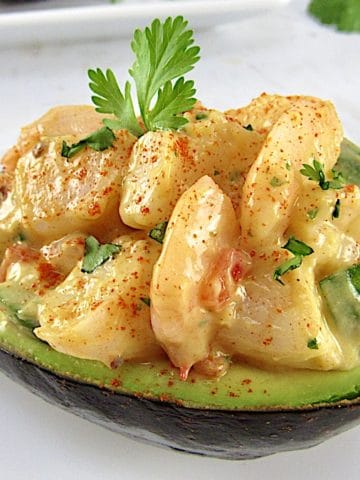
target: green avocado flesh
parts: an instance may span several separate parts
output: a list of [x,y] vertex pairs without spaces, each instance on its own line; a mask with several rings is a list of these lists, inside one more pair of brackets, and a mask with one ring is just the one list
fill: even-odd
[[360,187],[360,147],[346,139],[344,139],[341,145],[341,152],[335,167],[335,170],[341,172],[343,176],[349,184],[354,184]]
[[50,371],[57,375],[122,393],[130,394],[152,399],[173,402],[184,406],[196,408],[248,410],[261,410],[309,407],[318,404],[325,404],[354,399],[360,396],[360,367],[347,372],[323,372],[306,370],[288,371],[266,371],[247,365],[233,364],[225,376],[217,380],[208,380],[192,372],[186,382],[179,380],[178,371],[165,360],[147,364],[136,364],[126,363],[115,369],[110,369],[100,362],[80,359],[57,352],[34,336],[30,330],[19,323],[15,316],[2,306],[0,310],[0,348]]
[[320,287],[330,311],[338,328],[342,335],[352,338],[356,341],[360,341],[360,263],[346,270],[339,271],[320,281]]
[[[56,351],[33,335],[32,329],[35,325],[33,313],[34,300],[28,291],[24,296],[4,283],[0,288],[0,349],[45,369],[61,377],[69,378],[78,382],[95,385],[116,392],[158,400],[171,402],[188,407],[203,409],[246,410],[268,410],[310,408],[322,404],[326,405],[348,400],[360,400],[360,367],[347,371],[275,370],[266,370],[243,364],[232,364],[227,374],[219,379],[209,380],[191,371],[187,381],[180,381],[178,370],[165,360],[145,364],[125,363],[115,369],[110,369],[100,362],[75,358]],[[341,171],[346,181],[360,186],[360,148],[348,141],[344,140],[336,169]],[[353,283],[360,282],[356,272],[351,278]]]

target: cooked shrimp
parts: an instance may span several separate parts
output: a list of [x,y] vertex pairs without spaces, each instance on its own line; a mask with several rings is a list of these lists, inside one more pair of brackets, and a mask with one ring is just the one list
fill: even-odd
[[179,200],[170,219],[161,255],[154,268],[151,286],[151,316],[153,329],[157,339],[167,352],[174,365],[180,368],[181,377],[186,378],[188,371],[195,363],[208,357],[214,336],[221,321],[216,312],[224,307],[231,300],[233,292],[247,269],[247,260],[243,253],[236,251],[239,238],[239,228],[231,202],[210,177],[204,176],[185,192]]
[[324,165],[327,176],[338,158],[342,136],[342,129],[335,111],[331,103],[316,99],[308,99],[304,98],[282,114],[269,133],[257,159],[251,167],[243,188],[240,219],[245,245],[249,248],[261,247],[268,243],[269,239],[276,244],[282,243],[283,234],[288,225],[294,203],[299,193],[300,186],[307,180],[299,173],[303,163],[311,164],[314,158]]

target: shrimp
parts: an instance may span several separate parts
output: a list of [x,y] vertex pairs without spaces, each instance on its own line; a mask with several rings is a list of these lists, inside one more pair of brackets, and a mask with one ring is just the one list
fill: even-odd
[[148,132],[139,139],[134,147],[127,174],[124,179],[122,197],[120,205],[120,215],[124,223],[132,227],[146,230],[165,220],[169,219],[177,201],[184,191],[205,174],[212,177],[225,193],[231,198],[234,208],[238,207],[241,195],[241,189],[251,164],[255,161],[264,139],[255,132],[247,130],[237,122],[221,113],[213,110],[202,111],[201,116],[202,120],[196,120],[196,115],[188,113],[189,122],[182,132],[170,132],[166,131]]
[[342,129],[334,108],[331,103],[316,99],[310,99],[304,98],[299,100],[290,108],[281,115],[270,131],[265,141],[258,157],[251,167],[244,185],[240,209],[240,221],[244,243],[249,248],[263,247],[271,241],[276,244],[282,242],[284,232],[288,225],[292,209],[299,193],[301,185],[309,181],[299,173],[303,163],[311,164],[314,158],[324,165],[327,176],[338,158],[342,136]]
[[64,281],[51,291],[45,292],[38,305],[38,319],[41,326],[34,331],[39,338],[47,342],[58,351],[81,358],[98,360],[111,367],[125,360],[147,361],[162,355],[163,351],[157,343],[150,324],[150,307],[141,300],[149,297],[149,291],[152,268],[160,253],[160,245],[140,233],[114,239],[113,242],[122,246],[120,253],[97,268],[91,273],[83,273],[80,261]]
[[244,275],[247,268],[247,256],[237,249],[240,232],[233,207],[230,200],[209,176],[204,176],[185,192],[177,203],[168,225],[161,255],[154,267],[150,293],[151,299],[151,319],[154,332],[157,339],[166,351],[174,365],[180,368],[180,377],[185,380],[190,369],[194,364],[207,358],[210,352],[212,342],[221,322],[218,312],[228,305],[238,284]]

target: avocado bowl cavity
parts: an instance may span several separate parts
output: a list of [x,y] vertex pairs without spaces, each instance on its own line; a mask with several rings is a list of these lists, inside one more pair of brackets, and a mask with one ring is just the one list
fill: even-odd
[[0,368],[7,375],[47,401],[92,422],[129,437],[164,447],[195,454],[235,460],[249,459],[286,451],[311,447],[360,423],[360,368],[345,372],[287,371],[267,371],[248,366],[233,365],[225,376],[218,380],[208,380],[192,372],[186,382],[179,380],[177,371],[166,361],[148,364],[125,364],[112,370],[99,362],[79,359],[57,352],[34,336],[29,329],[21,325],[11,313],[3,310],[1,314],[0,331]]

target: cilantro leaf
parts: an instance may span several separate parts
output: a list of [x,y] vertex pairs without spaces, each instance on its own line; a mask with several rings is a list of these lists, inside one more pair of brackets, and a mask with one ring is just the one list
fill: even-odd
[[129,72],[136,84],[139,105],[141,114],[145,125],[147,129],[151,129],[148,115],[150,108],[151,101],[155,95],[168,82],[183,75],[193,69],[194,64],[199,60],[199,47],[193,45],[192,30],[186,30],[188,22],[181,15],[174,18],[168,17],[163,24],[159,19],[155,19],[149,27],[146,27],[144,31],[137,29],[135,32],[131,47],[136,56],[136,60]]
[[360,32],[360,4],[359,0],[312,0],[309,5],[308,11],[320,21],[325,24],[333,24],[337,26],[338,30],[343,31],[353,32],[357,31]]
[[285,285],[283,281],[282,281],[280,277],[286,273],[297,268],[301,266],[302,262],[302,256],[296,256],[284,262],[274,271],[273,275],[273,279],[277,281],[283,285]]
[[96,268],[104,263],[115,255],[121,251],[121,245],[111,244],[105,244],[101,245],[94,236],[88,236],[85,241],[85,252],[81,269],[82,272],[87,273],[92,273]]
[[168,223],[167,221],[164,221],[155,226],[149,233],[149,237],[158,242],[162,244],[165,236],[166,230]]
[[193,45],[193,31],[186,28],[188,23],[181,15],[174,18],[169,17],[162,23],[159,19],[155,19],[150,26],[142,30],[136,29],[131,45],[136,58],[132,68],[128,71],[135,82],[137,97],[142,123],[136,118],[130,83],[126,81],[124,95],[120,89],[115,76],[109,68],[105,74],[101,69],[89,70],[88,74],[90,79],[89,87],[95,94],[92,98],[98,112],[103,113],[109,113],[115,115],[116,119],[103,119],[104,124],[113,129],[125,128],[138,137],[144,133],[143,124],[146,130],[169,129],[179,129],[189,121],[182,116],[182,113],[191,109],[196,101],[194,97],[196,91],[192,81],[185,81],[183,75],[193,69],[195,64],[199,59],[199,47]]
[[304,164],[302,165],[303,167],[300,171],[301,174],[307,177],[311,180],[318,182],[320,187],[324,190],[330,189],[328,183],[325,179],[325,175],[323,170],[323,166],[320,162],[315,159],[313,159],[313,167],[308,164]]
[[319,347],[318,343],[317,338],[313,338],[308,341],[307,346],[310,349],[314,349],[318,350],[319,348]]
[[87,146],[97,151],[102,151],[110,147],[113,143],[116,137],[111,129],[107,127],[103,127],[78,142],[68,146],[64,140],[62,146],[61,154],[63,157],[70,158]]
[[279,186],[285,185],[283,184],[286,183],[286,182],[282,180],[277,177],[273,176],[270,182],[270,185],[275,188]]
[[346,182],[343,176],[342,172],[332,169],[332,173],[333,179],[332,181],[329,181],[329,188],[332,189],[339,189],[343,188],[346,183]]
[[146,305],[150,307],[151,303],[151,301],[149,297],[140,297],[140,300]]
[[311,209],[307,211],[307,215],[311,220],[315,219],[319,211],[319,209],[318,208],[314,208],[312,209]]
[[343,175],[339,172],[332,170],[332,174],[333,180],[326,180],[324,171],[323,166],[320,162],[313,158],[313,166],[307,164],[303,164],[300,173],[305,176],[310,180],[318,182],[320,187],[322,190],[335,189],[341,189],[345,185],[345,181]]
[[288,239],[287,243],[281,248],[288,250],[295,255],[307,256],[313,253],[314,251],[312,248],[301,241],[296,239],[296,238],[292,236]]
[[131,86],[129,82],[126,82],[125,87],[124,96],[119,87],[115,76],[111,69],[107,69],[105,75],[100,68],[93,70],[88,70],[88,75],[90,79],[89,87],[96,95],[92,96],[92,100],[96,107],[96,111],[100,113],[109,113],[116,116],[116,120],[104,119],[103,123],[110,128],[115,129],[126,129],[135,136],[140,136],[144,133],[135,114],[133,103],[131,97]]
[[167,129],[172,129],[177,130],[186,124],[188,120],[182,116],[177,116],[180,114],[191,109],[194,105],[196,101],[193,97],[196,91],[193,87],[195,82],[191,81],[185,81],[183,77],[180,77],[173,86],[169,80],[164,86],[164,88],[159,90],[157,100],[155,106],[148,114],[147,124],[150,130]]
[[294,254],[294,257],[284,262],[274,271],[273,275],[273,279],[284,285],[284,283],[280,277],[288,272],[297,268],[301,266],[304,255],[305,256],[311,255],[314,251],[312,248],[301,241],[292,236],[288,240],[286,244],[282,248],[287,250]]

